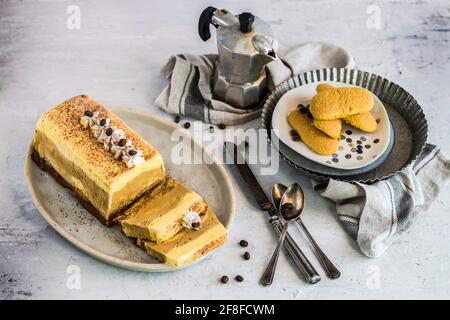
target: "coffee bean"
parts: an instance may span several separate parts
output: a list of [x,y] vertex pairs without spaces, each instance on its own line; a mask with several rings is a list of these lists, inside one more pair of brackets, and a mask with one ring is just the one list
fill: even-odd
[[372,142],[377,143],[379,143],[380,140],[378,139],[376,139]]
[[366,150],[367,149],[370,149],[371,147],[371,145],[365,145]]
[[111,128],[107,128],[106,132],[105,132],[107,136],[111,136],[113,132],[113,129]]
[[355,148],[351,148],[351,152],[356,152],[358,150]]
[[362,141],[358,140],[355,142],[358,144],[362,144]]
[[137,151],[133,149],[132,149],[128,151],[128,154],[131,156],[133,156],[137,154]]
[[332,158],[332,161],[336,163],[340,161],[339,160],[338,158]]
[[100,126],[104,126],[106,123],[106,119],[104,118],[103,117],[100,121]]
[[84,114],[84,115],[88,117],[92,117],[93,116],[93,112],[89,110],[86,110]]
[[342,140],[346,139],[346,136],[342,135],[340,137],[341,141]]
[[261,207],[262,210],[266,211],[272,209],[273,207],[272,203],[268,202],[263,202],[265,203],[262,203],[260,207]]
[[185,122],[183,126],[185,129],[189,129],[190,127],[190,122]]
[[225,275],[221,277],[220,281],[225,284],[228,283],[229,279],[229,277]]
[[240,240],[239,244],[240,244],[241,247],[247,247],[248,245],[248,241],[244,240]]
[[344,149],[343,146],[339,146],[338,149],[340,151],[342,151]]
[[352,141],[352,139],[351,138],[347,138],[346,141],[346,142],[351,143]]
[[346,154],[345,157],[346,159],[350,159],[351,158],[351,154]]
[[299,109],[300,113],[304,114],[308,112],[308,108],[302,104],[299,104],[298,107],[298,111]]
[[294,208],[294,207],[292,203],[284,203],[281,207],[281,212],[283,215],[287,215],[291,213]]
[[240,282],[244,281],[244,280],[243,276],[239,275],[238,274],[235,278],[236,281]]
[[247,252],[244,252],[243,256],[245,260],[250,260],[250,253],[246,251]]
[[219,129],[224,130],[226,128],[225,124],[221,123],[218,125],[218,127]]
[[181,119],[182,118],[178,115],[176,115],[174,119],[175,123],[179,123]]
[[332,154],[333,159],[334,158],[338,157],[338,154],[334,153],[335,154]]
[[376,122],[379,123],[380,123],[381,120],[380,119],[376,119]]
[[118,144],[120,147],[124,147],[126,144],[127,140],[123,138],[124,139],[120,139],[118,143]]
[[361,141],[366,141],[367,140],[366,137],[362,136],[360,138]]
[[347,130],[346,133],[347,135],[351,135],[352,133],[352,131],[351,130]]
[[357,159],[358,160],[362,160],[364,158],[362,156],[358,156]]
[[200,222],[193,222],[192,224],[192,228],[196,229],[200,227],[201,223],[200,225]]
[[357,145],[357,149],[362,149],[364,147],[361,145]]
[[293,136],[292,139],[294,141],[301,141],[301,137],[299,136]]
[[357,149],[357,151],[355,151],[359,154],[362,154],[363,152],[363,150],[361,149]]

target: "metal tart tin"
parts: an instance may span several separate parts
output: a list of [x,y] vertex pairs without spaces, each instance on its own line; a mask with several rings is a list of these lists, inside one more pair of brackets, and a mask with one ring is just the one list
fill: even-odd
[[261,124],[266,131],[267,138],[271,143],[271,131],[272,115],[278,101],[287,91],[306,84],[323,81],[334,81],[363,87],[375,94],[383,103],[388,113],[390,121],[394,130],[394,144],[391,152],[381,164],[371,171],[361,174],[350,174],[346,176],[330,176],[309,170],[290,160],[280,151],[280,157],[301,173],[319,182],[323,182],[331,178],[343,181],[357,182],[369,184],[390,177],[408,166],[413,164],[422,151],[427,141],[428,127],[426,118],[421,107],[411,94],[398,85],[378,75],[357,69],[335,68],[327,68],[307,72],[293,77],[280,84],[268,97],[262,109]]

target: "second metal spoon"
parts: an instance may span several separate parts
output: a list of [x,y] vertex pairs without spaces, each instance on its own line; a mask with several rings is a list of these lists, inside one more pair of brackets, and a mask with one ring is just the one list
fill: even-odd
[[[313,246],[316,251],[318,258],[328,277],[332,279],[336,279],[340,276],[340,272],[329,259],[316,242],[304,224],[299,216],[296,221],[302,229],[305,234]],[[278,208],[284,193],[285,193],[288,188],[282,184],[275,184],[273,188],[272,195],[272,201],[277,208]]]

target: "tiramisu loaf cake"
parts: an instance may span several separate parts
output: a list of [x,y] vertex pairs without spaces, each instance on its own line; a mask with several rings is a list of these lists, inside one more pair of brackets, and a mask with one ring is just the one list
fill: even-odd
[[107,109],[88,96],[82,95],[67,100],[44,114],[37,123],[33,144],[33,159],[41,168],[48,171],[62,184],[72,189],[76,194],[82,204],[104,224],[110,225],[115,217],[142,194],[157,185],[166,176],[162,158],[157,150],[126,125],[123,121]]
[[203,199],[195,192],[186,186],[169,177],[157,187],[143,196],[135,203],[125,210],[124,214],[120,217],[122,230],[126,236],[150,240],[160,243],[168,239],[177,233],[184,227],[196,226],[196,222],[200,227],[200,215],[205,212],[207,205]]
[[197,227],[187,226],[175,235],[163,243],[158,243],[151,241],[138,239],[136,242],[152,256],[165,263],[174,267],[182,267],[200,258],[215,249],[221,246],[227,239],[227,231],[217,218],[212,210],[209,207],[204,214],[200,218],[200,223],[196,225]]

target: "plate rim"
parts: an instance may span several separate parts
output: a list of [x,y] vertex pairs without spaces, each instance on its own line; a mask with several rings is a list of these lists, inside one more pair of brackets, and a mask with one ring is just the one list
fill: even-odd
[[[385,107],[383,103],[373,92],[369,91],[372,95],[377,103],[381,108],[384,117],[388,122],[387,133],[387,137],[386,141],[389,141],[383,145],[382,151],[378,153],[377,157],[372,158],[370,162],[363,165],[348,167],[343,168],[334,166],[329,164],[320,162],[312,158],[308,155],[304,155],[294,148],[289,144],[283,141],[282,137],[280,135],[280,128],[278,131],[274,130],[275,136],[287,146],[300,155],[318,164],[332,168],[349,172],[349,171],[363,168],[370,165],[378,160],[386,151],[388,147],[392,132],[391,131],[391,126],[389,116]],[[274,117],[277,107],[283,98],[290,92],[298,89],[303,87],[307,85],[316,85],[322,83],[342,84],[344,88],[346,86],[354,87],[363,88],[363,87],[351,84],[336,81],[328,80],[321,80],[314,82],[308,83],[288,90],[280,97],[275,105],[273,110],[271,120],[271,129],[273,129]],[[301,141],[307,149],[309,147]],[[293,106],[291,112],[296,108]]]
[[[181,270],[193,265],[203,260],[208,254],[196,261],[185,266],[177,268],[173,267],[161,262],[155,263],[147,263],[131,261],[108,255],[92,248],[67,232],[55,221],[43,206],[37,196],[33,184],[30,173],[30,169],[32,164],[31,153],[33,143],[31,142],[28,149],[24,163],[24,173],[25,181],[33,202],[37,210],[47,223],[64,239],[84,253],[105,263],[125,269],[137,271],[150,272],[168,272]],[[223,182],[230,197],[231,203],[227,212],[229,217],[228,221],[224,226],[228,233],[229,233],[235,217],[235,197],[230,178],[225,169],[224,165],[199,142],[194,137],[190,132],[186,130],[186,134],[197,146],[201,147],[201,150],[210,156],[217,168],[220,174],[224,178]],[[150,112],[129,108],[109,108],[113,113],[118,112],[128,112],[143,116],[173,129],[179,129],[176,125],[151,114]]]

